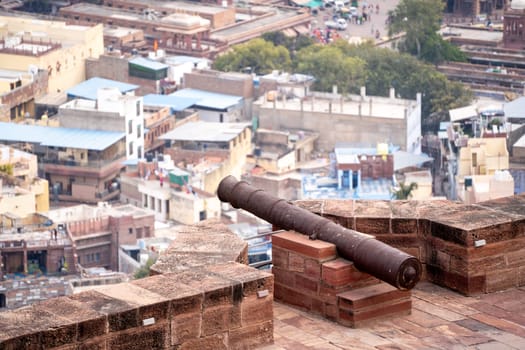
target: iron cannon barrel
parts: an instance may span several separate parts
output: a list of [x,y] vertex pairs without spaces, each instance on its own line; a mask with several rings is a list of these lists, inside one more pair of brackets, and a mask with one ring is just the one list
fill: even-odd
[[217,192],[219,199],[223,202],[227,202],[236,208],[241,208],[257,216],[282,229],[291,230],[332,243],[337,247],[338,254],[342,257],[352,261],[357,268],[402,290],[412,289],[420,279],[422,269],[420,261],[416,258],[384,243],[377,240],[372,236],[345,228],[327,219],[254,187],[244,181],[238,181],[234,176],[227,176],[220,182]]

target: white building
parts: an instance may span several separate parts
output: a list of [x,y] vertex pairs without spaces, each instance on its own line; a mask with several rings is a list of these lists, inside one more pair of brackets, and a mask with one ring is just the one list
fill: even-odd
[[58,117],[62,127],[96,130],[117,131],[126,132],[126,153],[127,159],[136,159],[144,157],[144,127],[143,98],[139,96],[123,95],[119,89],[111,87],[103,88],[97,90],[97,100],[75,99],[64,104],[59,108]]

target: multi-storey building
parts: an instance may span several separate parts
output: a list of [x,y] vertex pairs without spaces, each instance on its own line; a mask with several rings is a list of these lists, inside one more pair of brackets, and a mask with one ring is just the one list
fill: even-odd
[[16,145],[38,156],[38,163],[39,175],[49,181],[52,200],[77,201],[87,203],[94,203],[117,198],[119,193],[118,176],[123,166],[122,162],[126,159],[126,133],[121,132],[38,126],[9,123],[0,123],[0,142]]
[[64,22],[40,20],[32,17],[16,16],[0,16],[0,69],[13,70],[26,72],[36,69],[47,71],[49,92],[63,91],[68,88],[85,80],[85,59],[90,58],[95,58],[104,52],[103,33],[103,28],[102,24],[91,26],[69,25]]
[[143,101],[142,97],[136,96],[124,95],[116,88],[102,88],[97,91],[97,101],[77,99],[67,102],[60,107],[58,113],[58,117],[61,126],[68,128],[75,128],[87,130],[99,130],[120,132],[125,134],[126,159],[135,159],[144,157],[144,124]]

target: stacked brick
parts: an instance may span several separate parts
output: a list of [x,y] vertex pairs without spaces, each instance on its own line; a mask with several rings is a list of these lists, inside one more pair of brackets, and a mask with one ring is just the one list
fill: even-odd
[[466,295],[494,292],[525,285],[525,195],[519,195],[471,205],[466,205],[445,200],[425,201],[365,201],[361,200],[337,201],[333,200],[311,201],[297,201],[297,205],[330,219],[350,229],[373,235],[379,240],[419,258],[423,265],[423,278],[437,284],[450,288]]
[[336,245],[318,240],[309,240],[308,236],[291,231],[286,231],[272,236],[273,272],[275,280],[275,299],[321,315],[346,326],[357,327],[379,318],[390,316],[410,313],[411,307],[410,291],[400,291],[357,269],[352,262],[337,256]]

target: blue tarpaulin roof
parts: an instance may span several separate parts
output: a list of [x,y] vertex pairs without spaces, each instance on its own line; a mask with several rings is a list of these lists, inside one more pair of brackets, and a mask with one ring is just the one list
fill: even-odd
[[15,142],[25,142],[38,144],[45,146],[72,148],[95,150],[102,151],[126,136],[124,132],[117,132],[69,128],[52,127],[0,122],[0,141]]
[[171,95],[149,94],[143,97],[144,105],[147,106],[153,106],[164,107],[168,106],[174,111],[182,111],[196,104],[200,100],[197,98],[180,97]]
[[98,89],[103,88],[109,88],[114,87],[119,89],[122,94],[127,93],[131,91],[135,90],[139,88],[139,86],[135,85],[112,80],[98,77],[93,77],[71,88],[66,91],[69,98],[79,98],[91,100],[97,100],[97,93]]
[[142,57],[138,57],[133,59],[129,60],[129,63],[142,66],[153,70],[158,70],[167,69],[169,66],[163,63],[151,60]]
[[216,93],[197,89],[185,88],[186,89],[179,90],[171,94],[170,96],[182,97],[187,98],[194,98],[198,100],[195,104],[196,107],[219,110],[224,110],[230,107],[235,106],[242,102],[243,98],[242,96],[238,96]]

